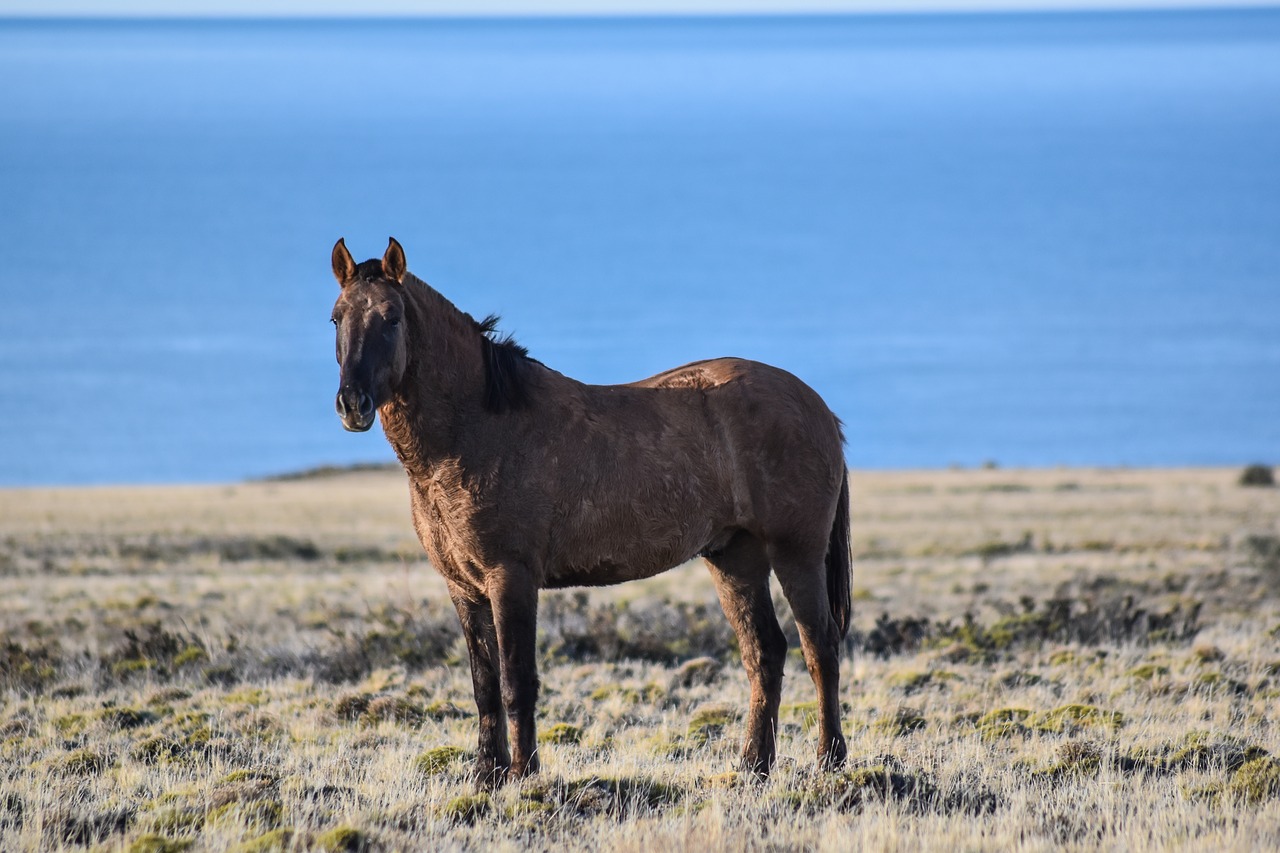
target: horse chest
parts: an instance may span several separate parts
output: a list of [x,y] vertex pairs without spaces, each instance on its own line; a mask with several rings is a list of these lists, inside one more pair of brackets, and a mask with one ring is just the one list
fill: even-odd
[[461,583],[472,581],[480,566],[485,564],[486,545],[480,523],[481,512],[474,495],[462,489],[441,487],[438,483],[415,484],[413,491],[413,511],[415,528],[425,551],[436,567],[447,579]]

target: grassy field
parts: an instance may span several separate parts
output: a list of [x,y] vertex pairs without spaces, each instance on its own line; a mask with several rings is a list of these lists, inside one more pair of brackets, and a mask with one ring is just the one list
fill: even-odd
[[706,570],[694,563],[649,581],[596,591],[544,594],[540,604],[542,776],[491,794],[477,793],[467,774],[477,732],[464,648],[447,595],[413,539],[402,473],[378,470],[220,487],[0,490],[0,849],[255,850],[461,849],[664,850],[1175,849],[1280,849],[1280,489],[1241,487],[1236,470],[854,472],[855,626],[848,641],[843,686],[851,764],[839,774],[814,770],[813,689],[796,649],[787,669],[776,774],[761,785],[733,773],[748,688]]

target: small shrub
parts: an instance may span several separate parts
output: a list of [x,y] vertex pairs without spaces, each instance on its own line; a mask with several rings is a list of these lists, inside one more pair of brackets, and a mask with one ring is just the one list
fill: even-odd
[[1239,478],[1239,485],[1247,487],[1275,487],[1275,482],[1274,472],[1271,466],[1260,464],[1251,464],[1244,468]]

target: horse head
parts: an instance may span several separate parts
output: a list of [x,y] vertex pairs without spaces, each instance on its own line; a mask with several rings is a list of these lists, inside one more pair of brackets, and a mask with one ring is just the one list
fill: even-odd
[[406,368],[408,348],[404,324],[405,306],[404,280],[406,264],[403,248],[392,237],[383,257],[356,264],[341,238],[335,245],[332,254],[332,270],[342,288],[330,317],[336,328],[336,355],[340,370],[340,384],[336,399],[336,410],[346,430],[361,432],[372,427],[378,407],[388,400],[400,382]]

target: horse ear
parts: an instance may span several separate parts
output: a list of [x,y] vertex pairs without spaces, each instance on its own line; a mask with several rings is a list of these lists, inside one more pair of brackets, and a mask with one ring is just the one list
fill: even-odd
[[356,263],[347,249],[343,238],[340,238],[334,246],[332,253],[332,267],[334,275],[341,286],[345,287],[354,278],[356,270]]
[[406,272],[406,261],[403,249],[395,238],[391,237],[386,251],[382,260],[384,275],[397,283],[402,282]]

